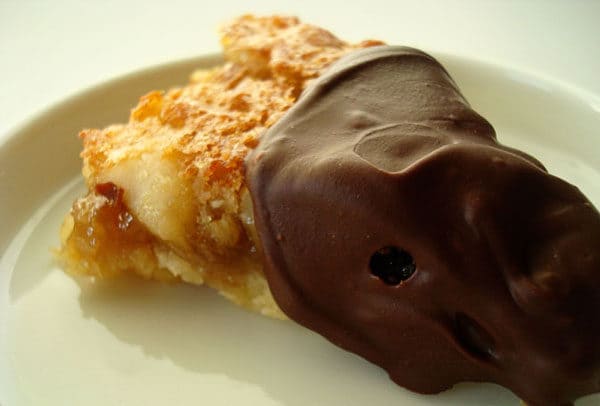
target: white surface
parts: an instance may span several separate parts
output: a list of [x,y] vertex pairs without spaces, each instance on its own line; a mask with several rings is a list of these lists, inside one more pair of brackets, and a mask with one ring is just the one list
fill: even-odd
[[496,61],[540,72],[586,89],[600,96],[600,1],[536,0],[525,1],[507,0],[388,0],[329,0],[278,1],[274,0],[230,1],[173,0],[154,2],[143,0],[116,0],[94,1],[66,0],[0,0],[0,138],[6,135],[6,131],[47,106],[78,90],[119,74],[150,65],[217,51],[219,47],[215,30],[220,22],[244,12],[262,13],[281,12],[299,15],[307,21],[322,25],[347,40],[359,40],[367,37],[383,39],[391,43],[417,46],[429,51],[438,51]]
[[[200,60],[172,64],[113,81],[59,104],[21,129],[12,141],[0,147],[0,156],[5,176],[0,178],[0,210],[4,222],[0,232],[0,252],[8,248],[0,260],[0,402],[3,406],[208,405],[391,405],[518,406],[518,400],[506,390],[491,384],[462,384],[440,395],[422,396],[405,391],[391,382],[379,368],[333,346],[319,336],[290,322],[279,322],[243,311],[206,289],[187,286],[162,286],[137,280],[118,283],[79,284],[59,270],[52,261],[48,248],[58,245],[58,226],[74,198],[82,191],[77,153],[80,143],[69,134],[86,123],[110,122],[126,117],[126,106],[145,89],[179,83]],[[505,142],[535,154],[554,172],[579,185],[595,204],[600,206],[600,156],[592,152],[599,147],[600,114],[590,103],[590,96],[526,74],[441,54],[440,58],[476,109],[490,119]],[[600,394],[577,402],[578,406],[598,405]]]

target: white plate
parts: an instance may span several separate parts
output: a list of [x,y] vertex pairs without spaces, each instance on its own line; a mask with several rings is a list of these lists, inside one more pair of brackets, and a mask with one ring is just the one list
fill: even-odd
[[[0,262],[0,403],[5,406],[40,405],[175,405],[192,404],[223,405],[415,405],[519,405],[512,393],[493,384],[462,384],[440,395],[424,396],[411,393],[393,384],[379,368],[339,349],[317,335],[290,322],[275,321],[241,310],[207,289],[188,286],[165,286],[136,280],[90,286],[67,277],[54,265],[49,249],[58,245],[58,228],[73,199],[81,193],[78,129],[127,120],[129,109],[145,91],[184,83],[193,68],[217,63],[218,55],[169,64],[131,74],[90,89],[57,105],[11,135],[0,147],[0,252],[4,252]],[[501,141],[536,155],[553,172],[580,186],[596,206],[600,205],[600,107],[586,93],[519,71],[443,55],[439,56],[474,107],[494,124]],[[578,405],[599,404],[600,394],[578,401]]]

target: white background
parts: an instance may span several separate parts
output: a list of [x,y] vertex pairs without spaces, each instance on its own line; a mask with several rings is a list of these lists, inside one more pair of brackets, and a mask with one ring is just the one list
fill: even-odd
[[337,0],[269,1],[236,2],[221,0],[163,0],[158,2],[122,0],[89,1],[77,0],[0,0],[0,140],[33,115],[74,92],[117,75],[150,65],[217,51],[219,47],[216,29],[222,21],[245,12],[260,14],[276,12],[295,14],[307,21],[324,26],[344,39],[359,40],[367,37],[381,39],[390,43],[416,46],[431,52],[442,52],[464,55],[524,69],[580,87],[600,97],[600,1],[438,1],[366,0],[355,2]]

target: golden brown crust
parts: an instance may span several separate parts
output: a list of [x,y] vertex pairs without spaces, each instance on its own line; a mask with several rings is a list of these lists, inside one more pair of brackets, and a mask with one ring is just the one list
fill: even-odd
[[221,31],[225,57],[229,62],[213,69],[194,72],[190,85],[165,92],[152,91],[141,97],[137,106],[131,111],[129,124],[110,126],[103,130],[83,130],[80,135],[84,142],[83,159],[90,177],[125,158],[129,158],[148,150],[162,150],[166,153],[180,152],[186,161],[186,172],[195,176],[198,170],[210,168],[205,174],[207,181],[224,180],[223,166],[227,172],[236,171],[229,179],[233,184],[239,184],[241,164],[249,149],[255,146],[261,133],[275,122],[295,101],[298,94],[305,86],[307,81],[316,77],[333,62],[352,49],[382,44],[376,41],[366,41],[357,45],[349,45],[321,28],[301,23],[296,17],[257,17],[245,15],[224,26]]
[[[188,282],[210,284],[239,304],[274,315],[280,315],[269,294],[261,270],[260,255],[252,222],[252,210],[245,187],[243,162],[248,152],[258,144],[261,134],[281,117],[311,80],[317,77],[333,62],[351,50],[382,43],[369,41],[356,45],[349,45],[323,29],[302,23],[295,17],[256,17],[247,14],[223,26],[221,36],[226,63],[211,69],[193,72],[189,85],[164,92],[152,91],[143,96],[132,110],[128,124],[110,125],[104,129],[88,129],[79,133],[83,143],[83,173],[90,191],[88,196],[74,205],[63,240],[62,257],[69,269],[100,276],[110,272],[82,271],[81,261],[87,261],[83,231],[93,220],[94,213],[103,212],[98,203],[97,184],[112,183],[123,191],[123,203],[145,236],[135,235],[125,244],[131,252],[141,250],[155,261],[151,266],[146,259],[142,269],[129,261],[109,263],[114,244],[97,240],[94,249],[102,259],[89,269],[111,268],[110,274],[126,271],[164,280],[164,267],[181,280],[187,266],[198,275],[186,277]],[[246,285],[255,285],[256,291],[249,290]]]

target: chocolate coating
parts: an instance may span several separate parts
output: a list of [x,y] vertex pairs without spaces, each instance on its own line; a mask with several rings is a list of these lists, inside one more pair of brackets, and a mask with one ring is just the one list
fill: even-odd
[[[386,369],[395,383],[421,393],[436,393],[462,381],[490,381],[506,386],[532,405],[566,405],[583,395],[600,391],[600,214],[577,188],[547,173],[541,163],[526,154],[497,143],[493,127],[470,107],[444,68],[429,55],[406,47],[377,47],[354,53],[338,62],[303,94],[297,104],[264,136],[247,161],[247,179],[254,203],[255,219],[265,255],[266,275],[276,301],[290,318],[318,332],[339,346],[358,354]],[[413,257],[415,268],[406,280],[383,280],[371,267],[383,261],[373,254],[395,252],[398,259],[390,258],[384,274],[394,273],[394,261],[409,263],[402,251]]]

